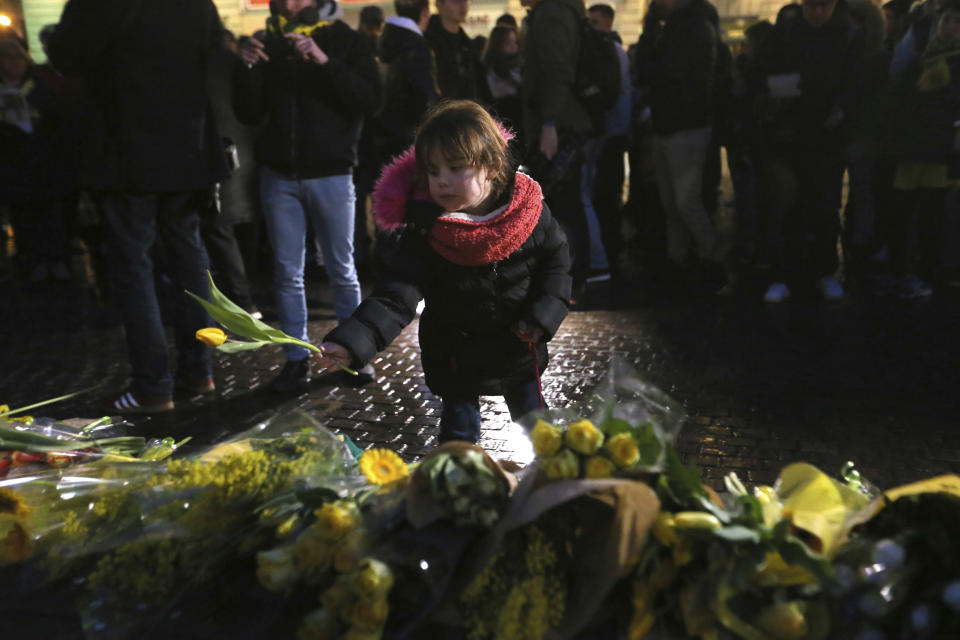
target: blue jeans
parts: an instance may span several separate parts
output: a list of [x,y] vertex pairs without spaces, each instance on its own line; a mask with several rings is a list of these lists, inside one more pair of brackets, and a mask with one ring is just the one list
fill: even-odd
[[[478,396],[462,397],[445,396],[441,398],[442,404],[439,441],[441,443],[452,440],[461,440],[474,443],[480,439],[482,422]],[[538,381],[535,379],[522,382],[504,390],[504,397],[512,418],[516,421],[531,411],[548,408],[541,394]]]
[[[302,180],[288,178],[263,166],[260,171],[261,202],[267,229],[275,259],[274,274],[276,302],[282,331],[296,338],[307,340],[307,310],[304,280],[306,226],[308,217],[318,239],[331,285],[335,313],[341,322],[349,318],[361,301],[361,292],[353,257],[355,192],[351,175],[342,175]],[[303,360],[310,353],[301,347],[283,346],[288,360]]]
[[169,365],[167,345],[155,283],[153,251],[159,232],[177,295],[175,301],[174,336],[178,354],[178,375],[192,379],[205,379],[211,375],[212,362],[209,348],[195,338],[195,331],[213,324],[203,307],[181,291],[187,290],[209,300],[209,290],[206,273],[210,265],[200,237],[197,211],[198,195],[195,191],[146,194],[109,193],[103,196],[101,206],[108,233],[110,270],[116,299],[125,331],[132,372],[132,386],[135,393],[150,397],[166,397],[172,395],[173,379]]

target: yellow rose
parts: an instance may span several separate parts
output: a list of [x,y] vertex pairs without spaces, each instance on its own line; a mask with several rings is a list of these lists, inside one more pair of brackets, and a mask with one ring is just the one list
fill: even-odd
[[539,456],[544,457],[556,454],[562,445],[563,439],[563,434],[562,430],[542,420],[538,419],[531,432],[531,436],[534,452]]
[[314,512],[317,518],[313,526],[320,536],[328,540],[338,540],[359,526],[361,519],[359,509],[353,500],[338,500],[338,501],[325,504]]
[[363,599],[358,599],[350,609],[347,616],[348,622],[356,628],[361,630],[372,631],[379,629],[387,619],[389,609],[386,598],[381,596],[371,600]]
[[579,474],[579,461],[575,453],[567,449],[563,449],[559,454],[541,459],[540,467],[549,479],[559,479],[576,478]]
[[640,456],[638,446],[632,435],[624,432],[615,435],[607,440],[605,447],[609,452],[614,463],[621,468],[629,468],[636,464],[639,460]]
[[359,595],[365,598],[372,598],[386,593],[393,585],[393,575],[388,566],[382,562],[371,558],[364,558],[353,577],[352,584],[354,591]]
[[226,334],[221,329],[213,327],[205,328],[196,331],[196,338],[207,345],[213,347],[221,346],[227,339]]
[[304,617],[298,630],[298,640],[336,640],[341,638],[340,625],[334,613],[325,609],[318,609],[309,613]]
[[294,551],[301,568],[313,574],[321,573],[330,568],[333,554],[333,547],[330,541],[324,538],[312,528],[306,530],[299,535],[294,544]]
[[594,455],[600,447],[603,442],[603,434],[588,420],[581,420],[571,424],[565,433],[565,443],[570,449],[587,456]]
[[299,577],[299,571],[295,565],[293,547],[285,546],[257,553],[257,578],[261,585],[271,591],[285,591],[294,585]]
[[366,546],[365,536],[362,530],[357,529],[346,535],[339,545],[334,554],[333,559],[333,565],[336,570],[341,573],[347,573],[357,568],[361,559]]
[[615,467],[612,461],[607,458],[600,456],[592,456],[585,463],[585,477],[590,478],[607,478],[611,477]]

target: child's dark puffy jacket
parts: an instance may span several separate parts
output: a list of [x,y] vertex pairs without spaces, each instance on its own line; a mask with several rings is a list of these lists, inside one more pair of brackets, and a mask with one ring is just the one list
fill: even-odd
[[[487,247],[457,245],[456,236],[446,246],[435,221],[442,212],[435,203],[409,197],[415,189],[416,164],[410,151],[385,170],[374,197],[374,214],[381,228],[403,227],[389,261],[389,270],[349,320],[332,331],[325,339],[342,345],[352,353],[354,366],[362,365],[387,346],[415,316],[417,304],[422,297],[426,302],[419,329],[422,363],[428,387],[437,395],[502,395],[505,382],[532,378],[547,365],[546,341],[553,337],[567,313],[571,287],[569,253],[565,236],[542,199],[538,184],[528,177],[517,173],[507,213],[513,212],[528,223],[519,227],[522,237],[509,237],[518,227],[507,228]],[[511,330],[520,321],[537,323],[546,333],[538,345],[523,344]]]

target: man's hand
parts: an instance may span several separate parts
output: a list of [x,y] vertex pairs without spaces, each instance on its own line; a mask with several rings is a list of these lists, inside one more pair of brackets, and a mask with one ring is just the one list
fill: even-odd
[[558,148],[558,138],[556,126],[552,124],[544,124],[541,129],[540,146],[540,150],[549,161],[556,155]]
[[540,326],[534,323],[529,324],[521,320],[513,328],[513,332],[522,342],[531,343],[538,343],[543,336],[544,332]]
[[319,47],[316,42],[312,37],[306,35],[293,33],[285,34],[285,37],[294,42],[294,47],[299,53],[304,60],[311,61],[321,65],[327,64],[329,57]]
[[244,63],[249,67],[253,66],[260,60],[266,61],[270,60],[265,52],[263,43],[259,40],[251,37],[245,40],[239,49],[239,54]]
[[316,356],[319,366],[326,370],[333,370],[349,366],[352,359],[348,350],[344,347],[336,343],[329,342],[325,342],[320,345],[321,353]]

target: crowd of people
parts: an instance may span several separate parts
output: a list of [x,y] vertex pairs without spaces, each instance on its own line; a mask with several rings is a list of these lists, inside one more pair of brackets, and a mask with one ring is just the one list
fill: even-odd
[[[141,0],[118,14],[91,0],[69,0],[59,23],[40,32],[48,63],[34,64],[24,42],[10,29],[0,35],[0,214],[13,229],[17,259],[11,266],[3,240],[3,268],[27,282],[75,277],[85,255],[124,323],[133,376],[131,386],[107,402],[117,412],[164,411],[173,407],[174,390],[213,392],[210,354],[192,335],[208,321],[200,307],[177,295],[172,308],[178,361],[171,364],[164,335],[163,282],[204,295],[208,267],[228,296],[257,317],[248,274],[267,247],[272,263],[276,314],[283,332],[307,339],[307,261],[323,261],[341,328],[331,336],[327,366],[357,366],[360,382],[375,376],[367,361],[408,321],[411,290],[382,288],[403,247],[381,212],[419,192],[446,198],[451,174],[463,190],[474,184],[484,198],[463,203],[469,224],[482,225],[516,194],[514,168],[533,179],[569,253],[569,284],[557,275],[502,285],[527,287],[507,312],[435,301],[440,324],[471,310],[530,346],[537,379],[547,352],[538,352],[565,313],[551,302],[534,314],[528,297],[545,290],[575,306],[592,281],[625,281],[638,254],[646,277],[703,292],[728,292],[744,271],[763,279],[763,300],[777,304],[807,288],[829,301],[841,300],[852,281],[879,282],[906,299],[960,284],[960,0],[889,0],[805,0],[747,28],[743,40],[730,43],[709,0],[653,0],[637,42],[625,47],[616,31],[614,7],[575,0],[523,0],[524,18],[503,14],[487,37],[470,38],[464,30],[471,0],[415,0],[395,0],[391,17],[374,5],[363,8],[357,29],[346,24],[337,0],[276,0],[262,30],[238,38],[223,28],[212,2]],[[507,165],[491,164],[480,133],[453,150],[431,141],[437,159],[411,155],[425,121],[483,122],[470,104],[499,121]],[[288,345],[285,365],[270,387],[284,393],[304,390],[312,375],[308,351]],[[734,231],[732,247],[717,228],[723,157],[733,186]],[[456,210],[436,201],[434,213],[406,209],[407,226],[437,234]],[[451,340],[492,329],[444,329],[442,388],[458,376]],[[543,399],[511,371],[487,371],[524,406]],[[460,287],[487,286],[489,278],[457,269],[497,269],[503,258],[450,268]],[[479,433],[473,392],[457,386],[451,413],[469,414],[469,433]],[[375,303],[361,305],[360,277],[379,279]],[[424,296],[423,282],[407,273],[403,283]]]

